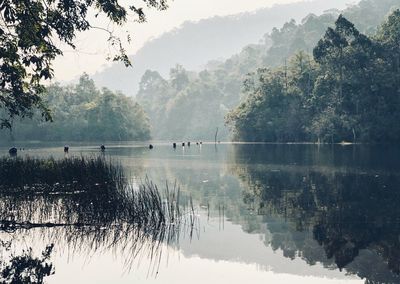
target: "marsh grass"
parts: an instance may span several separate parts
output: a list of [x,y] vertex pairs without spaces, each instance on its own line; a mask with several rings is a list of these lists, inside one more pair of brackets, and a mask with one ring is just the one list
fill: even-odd
[[6,157],[0,158],[0,190],[3,192],[9,190],[13,191],[20,190],[37,190],[56,191],[60,189],[66,192],[80,189],[83,190],[93,189],[95,185],[102,185],[109,184],[112,186],[122,186],[123,182],[123,171],[122,167],[119,163],[108,161],[103,156],[93,157],[85,157],[74,157],[62,159],[49,158],[47,159],[41,159],[32,157],[20,158],[10,158]]
[[[171,189],[167,185],[163,192],[147,178],[140,185],[134,185],[126,180],[122,166],[118,162],[108,161],[101,155],[100,157],[75,157],[63,159],[15,158],[0,158],[0,230],[11,231],[41,227],[92,226],[98,226],[133,225],[144,233],[153,233],[168,225],[179,226],[183,217],[194,215],[193,206],[182,204],[179,189],[176,185]],[[186,224],[194,224],[192,216]]]
[[158,269],[164,249],[178,243],[181,231],[188,232],[191,238],[196,223],[193,206],[190,198],[181,199],[181,193],[176,184],[171,188],[166,184],[165,189],[161,190],[147,178],[139,184],[130,183],[125,177],[124,170],[120,163],[106,160],[103,155],[98,157],[75,157],[62,159],[16,158],[0,158],[0,234],[5,233],[13,242],[17,236],[32,236],[32,243],[39,243],[43,241],[53,244],[72,253],[81,253],[92,256],[96,252],[111,251],[124,258],[125,268],[130,270],[135,260],[146,256],[150,261],[153,273],[157,274]]

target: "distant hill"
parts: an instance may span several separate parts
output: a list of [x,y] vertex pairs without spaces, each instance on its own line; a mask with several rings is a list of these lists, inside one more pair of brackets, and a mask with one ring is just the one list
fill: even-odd
[[[218,128],[218,138],[222,140],[229,140],[229,130],[226,124],[226,116],[230,110],[235,109],[246,96],[246,90],[243,86],[252,86],[253,78],[246,75],[260,68],[272,68],[290,63],[292,56],[301,51],[311,53],[318,42],[324,35],[328,27],[333,27],[336,21],[341,13],[354,24],[361,32],[373,35],[378,26],[389,12],[400,5],[400,0],[362,0],[362,1],[343,10],[331,9],[327,12],[319,15],[309,14],[298,23],[294,20],[289,20],[279,28],[274,28],[257,44],[249,44],[240,52],[223,61],[213,61],[208,63],[205,69],[199,72],[188,70],[179,65],[171,67],[170,76],[162,77],[158,71],[147,70],[142,78],[136,98],[150,118],[152,137],[161,140],[181,140],[185,141],[206,140],[212,141]],[[262,132],[262,123],[255,125]],[[243,123],[243,129],[249,129],[248,125]],[[292,120],[297,123],[297,119]]]
[[97,86],[102,87],[107,87],[113,90],[119,90],[128,95],[135,95],[138,90],[138,85],[142,76],[147,69],[158,71],[163,76],[167,76],[172,65],[179,64],[190,70],[201,70],[208,61],[215,59],[225,59],[239,52],[242,48],[250,43],[257,43],[266,33],[271,31],[273,27],[282,26],[289,18],[299,21],[308,14],[312,13],[319,14],[328,9],[333,8],[343,9],[350,0],[335,0],[334,2],[326,0],[309,1],[275,6],[270,8],[261,9],[251,13],[243,13],[235,15],[222,17],[215,17],[195,22],[186,22],[180,27],[148,42],[131,58],[133,62],[133,68],[125,68],[122,64],[116,63],[92,76]]

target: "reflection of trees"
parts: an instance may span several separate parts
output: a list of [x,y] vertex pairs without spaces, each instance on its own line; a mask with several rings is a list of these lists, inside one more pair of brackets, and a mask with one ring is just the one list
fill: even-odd
[[[83,193],[74,195],[26,196],[12,197],[8,196],[0,198],[0,231],[13,242],[17,242],[16,237],[21,236],[30,243],[54,243],[56,248],[74,254],[92,255],[98,251],[103,253],[107,251],[116,252],[123,261],[126,270],[131,268],[136,258],[145,257],[151,261],[153,271],[156,272],[163,252],[164,245],[175,246],[179,241],[179,236],[183,229],[191,235],[195,220],[183,216],[176,218],[185,212],[172,213],[177,207],[170,207],[166,210],[172,215],[158,216],[156,212],[152,212],[151,215],[145,216],[131,206],[129,202],[117,206],[115,200],[111,199],[94,198],[88,194]],[[173,201],[160,201],[160,206],[165,206]],[[27,259],[28,255],[24,256],[14,260],[16,261]],[[146,204],[142,203],[143,211],[147,211]],[[14,282],[18,283],[31,283],[29,282]]]
[[[23,251],[21,255],[17,255],[11,254],[9,261],[4,260],[0,261],[0,277],[1,283],[7,284],[32,283],[43,283],[44,278],[53,274],[54,274],[54,268],[50,260],[50,256],[53,249],[53,245],[48,245],[42,253],[40,257],[34,257],[33,255],[32,248],[27,248],[29,249]],[[11,242],[2,242],[2,248],[6,251],[10,250]]]
[[[156,187],[148,183],[148,187],[125,192],[123,196],[118,196],[110,193],[104,196],[100,188],[95,192],[83,192],[75,194],[36,195],[0,196],[0,232],[6,232],[13,237],[21,235],[30,236],[34,242],[41,239],[58,245],[57,247],[68,248],[70,252],[84,252],[88,255],[98,250],[120,250],[119,254],[125,257],[127,267],[141,253],[147,254],[150,259],[158,260],[161,255],[163,244],[174,244],[178,242],[180,232],[185,228],[191,233],[195,222],[192,212],[182,210],[178,205],[178,197],[175,191],[169,192],[165,199],[161,200]],[[188,219],[183,215],[189,213]]]
[[[124,260],[127,269],[139,255],[146,256],[152,261],[156,270],[164,244],[174,245],[178,242],[180,233],[183,229],[191,235],[195,222],[193,207],[181,200],[181,195],[177,188],[170,189],[166,188],[164,194],[151,182],[147,178],[143,184],[136,186],[127,183],[121,168],[107,164],[107,170],[100,172],[95,169],[89,171],[93,175],[81,177],[87,182],[83,183],[73,175],[75,180],[58,183],[47,182],[55,177],[44,176],[31,185],[10,187],[7,179],[0,182],[6,185],[0,193],[0,235],[9,238],[10,243],[17,242],[18,237],[31,240],[31,243],[54,243],[57,249],[64,248],[73,253],[84,253],[91,255],[98,250],[117,252]],[[17,263],[36,263],[32,269],[40,269],[39,264],[48,260],[51,250],[41,259],[33,259],[30,246],[20,256],[12,258],[9,270],[14,275],[19,274]],[[92,162],[98,165],[106,165],[103,159],[97,159]],[[71,162],[74,166],[66,169],[71,171],[75,169],[75,164],[81,161],[75,159]],[[11,162],[24,164],[24,160],[16,160]],[[41,169],[36,172],[42,173],[50,172]],[[55,163],[69,163],[63,160]],[[185,201],[192,202],[187,197]],[[26,282],[10,282],[14,283],[28,283]]]
[[[226,218],[234,224],[240,224],[244,232],[265,234],[264,242],[275,250],[281,249],[287,258],[301,258],[311,265],[322,263],[328,270],[346,266],[346,271],[373,282],[394,283],[399,282],[397,276],[389,271],[388,266],[389,261],[396,263],[396,249],[398,242],[392,238],[397,232],[396,216],[398,212],[395,204],[400,199],[395,189],[399,179],[396,173],[398,167],[393,156],[386,160],[389,149],[379,153],[363,148],[346,148],[324,147],[318,148],[312,145],[236,145],[226,149],[224,145],[218,145],[218,153],[213,149],[203,146],[200,158],[189,158],[200,151],[196,146],[181,152],[189,156],[185,160],[178,155],[174,160],[168,156],[170,149],[156,153],[154,157],[165,155],[166,159],[147,160],[146,173],[159,184],[166,180],[175,181],[180,185],[182,193],[190,192],[195,204],[210,210],[210,217],[217,217],[222,206]],[[235,150],[234,159],[227,162],[218,160],[225,158],[225,151]],[[322,228],[326,234],[321,240],[317,238],[313,228]],[[386,249],[390,248],[393,257],[388,259]]]
[[[293,167],[288,169],[282,168],[278,170],[258,168],[252,164],[237,168],[240,178],[249,186],[243,195],[244,202],[250,205],[267,220],[272,216],[284,219],[287,223],[287,228],[279,227],[272,223],[267,227],[273,235],[271,244],[275,249],[280,248],[284,251],[284,255],[291,258],[299,256],[311,264],[320,261],[331,267],[331,258],[340,269],[346,267],[347,271],[374,282],[396,282],[400,279],[394,275],[400,273],[400,244],[399,240],[400,226],[399,220],[400,212],[400,193],[397,189],[400,182],[400,177],[396,174],[375,174],[353,169],[349,171],[325,171],[297,169]],[[314,255],[311,247],[307,247],[307,239],[301,239],[303,235],[296,232],[308,232],[308,238],[314,238],[323,247],[326,257],[319,254]],[[352,262],[357,259],[355,266]],[[388,268],[395,274],[389,273]]]

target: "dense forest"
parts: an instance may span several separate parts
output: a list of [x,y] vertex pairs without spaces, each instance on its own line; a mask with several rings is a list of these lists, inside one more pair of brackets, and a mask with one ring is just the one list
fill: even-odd
[[400,69],[399,63],[400,53],[400,10],[395,10],[373,36],[367,36],[361,33],[344,16],[340,15],[333,28],[329,28],[313,50],[313,58],[302,51],[293,56],[288,65],[273,69],[267,68],[260,69],[245,81],[245,90],[248,94],[247,99],[237,108],[229,113],[227,121],[231,126],[237,139],[251,141],[285,142],[290,141],[315,141],[336,142],[345,141],[360,142],[396,142],[400,140]]
[[[321,129],[328,127],[329,122],[321,121],[327,116],[321,115],[319,124],[308,116],[312,111],[321,114],[322,109],[306,109],[302,107],[296,115],[301,117],[301,121],[294,115],[286,118],[288,105],[286,92],[296,93],[296,98],[302,95],[297,91],[305,91],[303,86],[305,78],[293,78],[294,74],[311,77],[306,80],[307,92],[315,93],[318,87],[321,93],[323,85],[313,86],[316,82],[321,83],[322,73],[329,75],[334,71],[326,60],[336,61],[328,56],[321,56],[321,60],[314,60],[311,53],[329,27],[335,32],[335,22],[342,13],[341,19],[350,21],[355,24],[343,33],[354,32],[354,35],[345,35],[347,43],[352,45],[362,38],[370,42],[370,50],[364,50],[375,59],[366,58],[358,72],[362,72],[365,64],[379,68],[390,68],[391,57],[389,35],[384,36],[383,27],[378,30],[379,25],[383,22],[389,13],[400,6],[398,0],[363,0],[359,4],[349,7],[345,11],[329,10],[319,16],[311,14],[298,23],[293,20],[288,22],[280,29],[274,28],[271,33],[266,34],[260,43],[247,46],[238,54],[225,61],[212,61],[207,64],[206,69],[200,72],[191,72],[178,65],[171,69],[169,79],[163,78],[158,72],[149,70],[143,75],[137,96],[138,102],[142,105],[149,117],[153,136],[158,139],[194,139],[213,140],[217,126],[219,130],[218,139],[227,140],[231,137],[226,121],[233,132],[234,139],[253,141],[315,141],[319,138],[326,141],[357,140],[393,140],[397,134],[391,130],[385,137],[375,138],[379,131],[388,131],[390,125],[374,130],[379,121],[367,131],[363,126],[354,127],[359,121],[352,116],[342,123],[341,129]],[[272,74],[280,74],[285,77],[282,82],[271,82],[284,93],[276,100],[285,99],[273,108],[282,107],[280,115],[266,114],[265,104],[254,111],[248,111],[251,107],[251,101],[255,100],[260,81]],[[367,73],[376,81],[383,70],[371,69],[367,72],[379,72],[379,74]],[[281,120],[279,127],[286,123],[285,129],[290,135],[282,133],[274,124]],[[370,83],[371,79],[357,75],[358,85],[364,80]],[[343,82],[342,90],[344,94],[350,82]],[[350,80],[347,68],[343,74],[345,79]],[[291,100],[290,107],[298,107],[295,100]],[[332,107],[323,107],[327,113],[332,112]],[[301,65],[300,75],[295,69],[297,64]],[[368,48],[362,43],[358,43],[360,49]],[[387,118],[386,123],[394,123],[393,118]],[[302,131],[290,132],[300,127]],[[259,120],[250,120],[257,115]],[[355,62],[347,62],[351,67]],[[257,95],[260,99],[267,96]],[[381,50],[376,46],[380,42]],[[364,91],[369,86],[363,86]],[[359,112],[362,106],[358,104]],[[350,47],[343,50],[349,51]],[[304,89],[294,90],[301,87]]]
[[48,86],[44,98],[48,106],[50,106],[52,112],[53,122],[43,122],[39,114],[35,114],[32,120],[26,119],[15,119],[12,126],[12,131],[4,129],[0,130],[0,141],[16,140],[20,141],[25,140],[56,141],[91,141],[96,140],[109,141],[132,140],[146,140],[150,138],[150,129],[148,119],[140,105],[136,103],[130,98],[118,93],[113,92],[105,88],[98,90],[92,80],[85,74],[80,77],[79,81],[76,85],[62,86],[56,84]]
[[400,140],[400,127],[397,122],[400,117],[399,80],[400,19],[398,9],[400,5],[399,0],[363,0],[342,11],[331,9],[318,16],[311,13],[299,23],[292,20],[266,34],[259,43],[246,46],[241,52],[224,61],[209,61],[202,72],[188,71],[184,66],[178,65],[170,69],[169,78],[165,78],[157,71],[147,70],[142,77],[136,98],[137,103],[121,94],[104,88],[99,90],[87,75],[82,76],[75,86],[49,85],[44,96],[47,105],[52,111],[53,123],[43,122],[39,112],[31,120],[15,118],[11,130],[0,130],[0,141],[15,140],[70,140],[74,141],[103,140],[145,140],[151,138],[162,140],[213,140],[218,128],[218,140],[260,141],[271,142],[342,142],[396,142]]
[[257,43],[264,34],[276,26],[281,26],[289,19],[295,19],[299,21],[310,13],[320,14],[324,11],[333,8],[345,9],[347,0],[328,1],[324,0],[312,0],[310,1],[298,1],[291,3],[279,4],[254,11],[225,16],[216,16],[197,21],[193,20],[185,22],[180,26],[174,29],[146,42],[140,50],[130,57],[134,68],[126,68],[122,63],[114,63],[110,66],[95,73],[92,77],[96,84],[101,87],[106,87],[112,90],[119,90],[128,95],[134,95],[138,92],[140,79],[147,69],[159,72],[163,76],[168,76],[170,67],[178,63],[187,69],[199,71],[203,69],[206,62],[218,58],[227,58],[239,52],[242,48],[250,43]]

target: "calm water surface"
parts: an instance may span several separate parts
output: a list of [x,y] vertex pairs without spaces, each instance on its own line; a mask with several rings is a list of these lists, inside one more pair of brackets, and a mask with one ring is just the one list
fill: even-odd
[[[85,235],[54,228],[43,228],[0,233],[1,242],[10,241],[16,252],[31,247],[38,256],[48,244],[55,244],[50,260],[55,268],[55,274],[46,278],[46,283],[400,283],[400,148],[381,146],[351,146],[212,144],[173,149],[170,145],[156,144],[152,151],[146,145],[126,143],[122,145],[108,145],[105,156],[122,163],[133,182],[139,183],[147,177],[163,189],[166,183],[179,185],[182,195],[192,197],[197,217],[193,232],[184,228],[156,248],[147,239],[142,245],[132,244],[131,237],[112,241],[107,227],[103,233],[92,238],[90,234]],[[55,145],[42,146],[26,144],[18,156],[63,157],[62,147]],[[98,146],[84,145],[71,145],[70,155],[99,155]],[[4,146],[0,151],[0,155],[8,155]]]

